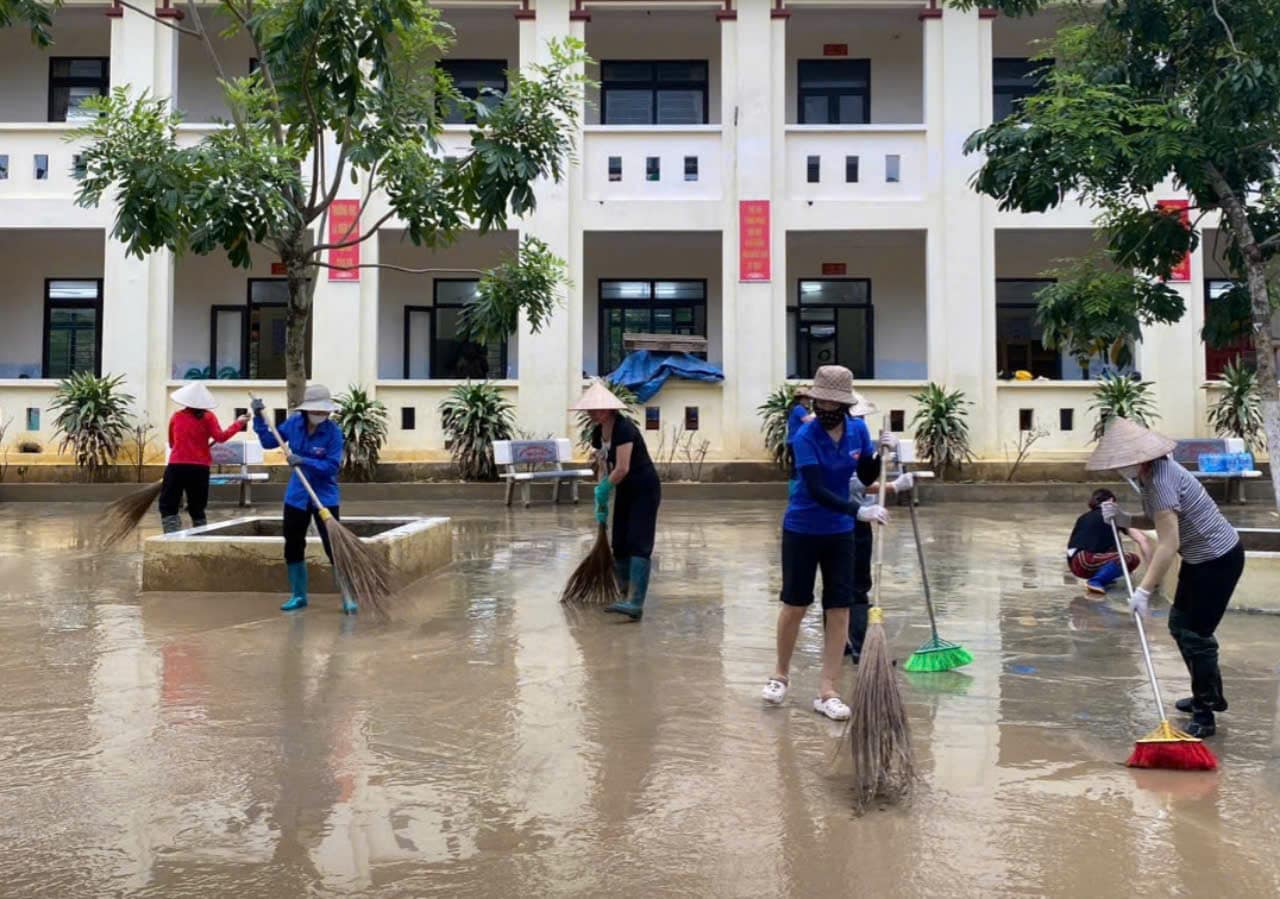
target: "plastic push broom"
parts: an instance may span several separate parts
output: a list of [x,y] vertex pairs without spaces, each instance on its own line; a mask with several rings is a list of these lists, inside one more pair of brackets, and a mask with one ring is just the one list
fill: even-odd
[[919,563],[925,601],[931,629],[931,637],[907,659],[903,669],[909,672],[944,672],[963,666],[973,661],[973,655],[961,645],[942,640],[938,634],[935,612],[932,602],[923,547],[919,531],[914,494],[908,498],[912,527]]
[[[1200,739],[1172,727],[1166,716],[1158,682],[1155,672],[1141,614],[1135,610],[1133,614],[1160,724],[1154,731],[1136,742],[1132,753],[1127,762],[1128,767],[1179,770],[1215,770],[1218,765],[1216,757]],[[1128,567],[1124,561],[1124,548],[1114,520],[1111,526],[1130,598],[1133,598],[1133,587]]]

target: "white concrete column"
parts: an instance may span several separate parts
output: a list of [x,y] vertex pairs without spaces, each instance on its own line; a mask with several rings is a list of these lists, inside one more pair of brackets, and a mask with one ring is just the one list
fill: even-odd
[[[579,166],[572,165],[559,185],[547,180],[536,185],[537,207],[533,215],[520,224],[522,234],[534,235],[547,243],[551,251],[566,261],[570,284],[564,292],[564,303],[536,335],[522,314],[519,335],[520,354],[517,417],[521,427],[534,432],[569,433],[569,405],[579,396],[582,370],[583,291],[591,288],[583,283],[583,238],[576,210],[582,201]],[[544,0],[538,4],[536,19],[520,18],[520,65],[526,69],[532,63],[549,61],[547,42],[572,36],[580,40],[585,36],[585,22],[570,19],[570,0]],[[580,126],[573,137],[580,151],[583,134]]]
[[1186,312],[1178,322],[1171,325],[1159,325],[1144,329],[1142,342],[1136,352],[1136,366],[1143,380],[1154,382],[1160,419],[1155,424],[1157,429],[1174,438],[1199,435],[1204,431],[1207,399],[1200,386],[1205,377],[1204,351],[1200,336],[1203,319],[1203,251],[1199,248],[1191,254],[1190,277],[1189,282],[1172,282],[1168,285],[1181,296],[1186,306]]
[[970,134],[991,121],[991,22],[976,11],[963,12],[947,7],[941,17],[925,17],[926,104],[930,164],[929,197],[936,209],[927,240],[928,377],[952,389],[961,389],[976,405],[969,416],[974,452],[982,458],[999,450],[998,421],[992,412],[996,407],[993,206],[969,187],[969,179],[981,161],[964,155],[964,143]]
[[[378,328],[379,324],[380,271],[376,268],[362,269],[359,296],[359,347],[355,383],[375,395],[379,364]],[[361,245],[361,262],[375,266],[380,260],[380,240],[376,234]]]

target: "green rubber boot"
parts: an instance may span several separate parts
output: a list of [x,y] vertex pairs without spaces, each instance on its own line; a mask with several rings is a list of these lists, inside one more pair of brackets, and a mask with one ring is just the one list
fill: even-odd
[[342,612],[346,615],[354,615],[358,613],[358,605],[354,597],[353,591],[346,577],[344,576],[335,569],[334,575],[341,594],[342,604]]
[[650,576],[651,563],[648,558],[632,557],[630,563],[630,598],[626,601],[613,604],[607,607],[605,611],[624,615],[634,621],[641,620],[643,613],[643,608],[647,593]]
[[291,592],[291,598],[281,606],[281,610],[286,612],[305,608],[308,604],[308,574],[305,561],[299,562],[287,563],[287,569]]

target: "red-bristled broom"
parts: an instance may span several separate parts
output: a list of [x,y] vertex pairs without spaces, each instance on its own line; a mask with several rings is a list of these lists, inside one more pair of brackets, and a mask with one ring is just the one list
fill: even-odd
[[[1158,681],[1155,672],[1141,614],[1135,610],[1133,614],[1160,723],[1156,729],[1136,742],[1132,753],[1127,762],[1127,767],[1177,770],[1212,771],[1218,767],[1217,759],[1203,741],[1173,727],[1166,717]],[[1129,595],[1133,597],[1133,587],[1128,567],[1125,563],[1124,547],[1116,525],[1112,520],[1111,527]]]

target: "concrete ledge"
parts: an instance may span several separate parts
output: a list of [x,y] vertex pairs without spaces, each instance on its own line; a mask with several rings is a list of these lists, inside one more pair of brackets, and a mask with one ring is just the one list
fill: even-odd
[[[144,543],[142,583],[143,591],[200,592],[273,592],[287,589],[282,536],[271,535],[280,530],[280,518],[251,516],[149,538]],[[349,516],[343,520],[358,533],[360,528],[386,528],[372,536],[361,538],[389,565],[396,590],[452,563],[452,528],[449,518],[410,518],[402,516]],[[306,555],[311,592],[319,593],[338,592],[319,536],[308,536]]]

